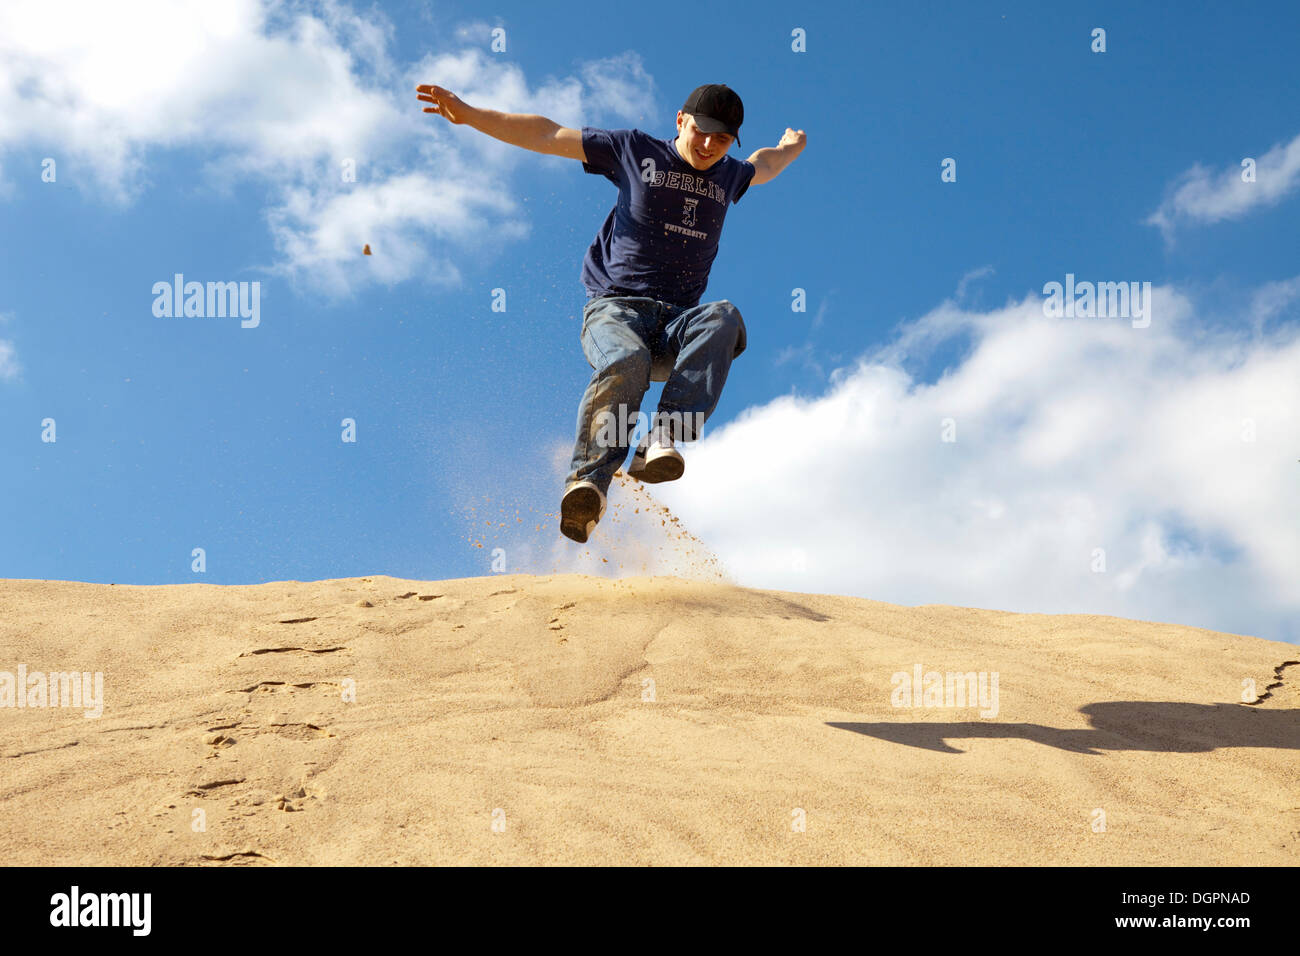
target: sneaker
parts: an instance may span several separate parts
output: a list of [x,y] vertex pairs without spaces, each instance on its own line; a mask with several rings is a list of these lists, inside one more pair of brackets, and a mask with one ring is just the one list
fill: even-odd
[[675,480],[681,477],[684,472],[685,464],[684,457],[676,449],[668,428],[660,428],[648,435],[637,448],[627,468],[628,476],[644,483],[657,483]]
[[585,543],[594,527],[606,510],[606,497],[594,482],[582,478],[568,484],[562,499],[561,508],[560,531],[567,537],[579,543]]

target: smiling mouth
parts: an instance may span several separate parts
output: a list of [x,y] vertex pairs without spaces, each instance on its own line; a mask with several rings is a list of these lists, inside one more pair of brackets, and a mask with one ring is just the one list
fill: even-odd
[[709,160],[713,154],[706,154],[696,149],[695,151],[698,158],[705,161]]

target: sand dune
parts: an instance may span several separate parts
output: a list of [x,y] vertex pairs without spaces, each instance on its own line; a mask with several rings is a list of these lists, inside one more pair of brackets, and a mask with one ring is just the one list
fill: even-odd
[[[0,582],[0,672],[16,675],[72,670],[103,674],[102,717],[86,718],[86,706],[0,707],[0,852],[9,864],[271,865],[278,864],[1297,864],[1300,860],[1300,668],[1296,646],[1192,628],[1093,616],[1020,614],[942,606],[903,607],[853,598],[765,591],[673,578],[505,575],[433,582],[378,577],[241,586],[129,586],[18,580]],[[894,706],[918,667],[925,673],[984,672],[997,706]],[[1245,680],[1253,680],[1262,700],[1240,703]]]

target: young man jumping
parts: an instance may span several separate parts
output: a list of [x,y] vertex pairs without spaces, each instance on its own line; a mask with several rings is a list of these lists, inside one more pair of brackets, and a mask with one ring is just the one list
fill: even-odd
[[472,107],[436,84],[417,86],[418,99],[433,104],[424,110],[522,148],[581,161],[586,172],[605,176],[619,187],[619,197],[585,256],[581,277],[588,294],[581,334],[583,352],[594,371],[579,406],[577,438],[561,503],[561,533],[582,544],[605,512],[608,487],[630,448],[629,423],[635,423],[650,380],[666,380],[655,419],[634,453],[626,474],[643,482],[673,481],[683,475],[685,462],[675,444],[697,440],[701,427],[717,406],[731,363],[746,347],[746,329],[739,310],[727,300],[701,304],[728,206],[739,201],[750,186],[771,181],[802,152],[807,138],[802,130],[787,129],[776,147],[759,149],[744,161],[726,155],[744,119],[741,97],[723,84],[708,84],[694,89],[676,116],[677,138],[661,139],[636,129],[565,128],[540,115],[504,113]]

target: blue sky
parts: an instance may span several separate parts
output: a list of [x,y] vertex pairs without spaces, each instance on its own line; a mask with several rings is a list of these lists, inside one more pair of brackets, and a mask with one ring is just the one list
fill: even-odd
[[[1293,67],[1300,15],[1291,3],[1255,4],[785,4],[594,7],[504,3],[264,4],[240,2],[139,4],[134,20],[75,3],[7,3],[0,17],[0,487],[5,509],[0,576],[128,583],[241,583],[381,574],[435,580],[490,574],[496,547],[508,572],[687,573],[692,559],[641,514],[610,521],[587,548],[560,539],[554,516],[588,367],[579,348],[582,255],[615,199],[614,186],[569,160],[523,152],[421,112],[414,83],[440,83],[476,106],[543,114],[569,126],[638,127],[667,138],[682,100],[698,83],[727,82],[746,101],[739,156],[776,143],[787,126],[807,131],[807,150],[787,171],[731,207],[706,297],[738,304],[750,334],[703,441],[687,448],[687,477],[654,492],[743,585],[1023,611],[1101,613],[1300,641],[1300,281],[1295,224],[1300,207],[1300,74]],[[1043,286],[1070,273],[1082,280],[1150,282],[1156,291],[1149,329],[1115,318],[1044,319]],[[155,317],[153,286],[179,272],[189,281],[260,282],[260,320]],[[1244,157],[1257,161],[1257,181],[1240,182]],[[790,310],[794,288],[807,290],[807,312]],[[941,182],[943,159],[956,159],[956,182]],[[343,419],[356,420],[356,442],[341,441]],[[806,53],[791,50],[793,29],[806,31]],[[491,51],[493,28],[505,30],[506,51]],[[957,441],[939,440],[950,417]]]

